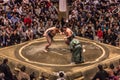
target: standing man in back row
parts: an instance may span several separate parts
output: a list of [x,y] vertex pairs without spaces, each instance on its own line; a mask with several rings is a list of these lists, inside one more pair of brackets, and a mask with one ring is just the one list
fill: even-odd
[[8,60],[9,59],[5,58],[0,66],[0,70],[2,74],[3,72],[5,76],[4,79],[7,80],[13,80],[13,76],[10,68],[8,65]]

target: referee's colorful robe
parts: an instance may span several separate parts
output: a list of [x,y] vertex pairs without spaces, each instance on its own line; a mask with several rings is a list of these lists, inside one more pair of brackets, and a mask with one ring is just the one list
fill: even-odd
[[77,39],[72,39],[72,41],[70,43],[70,49],[72,53],[72,62],[79,63],[83,62],[82,51],[82,46],[79,40]]

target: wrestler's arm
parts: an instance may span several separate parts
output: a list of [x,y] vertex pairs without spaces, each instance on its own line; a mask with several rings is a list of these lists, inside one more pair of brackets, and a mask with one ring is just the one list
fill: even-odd
[[56,28],[54,27],[50,27],[52,28],[48,28],[44,33],[44,36],[46,36],[48,31],[50,30],[54,30]]
[[62,32],[59,28],[58,33],[62,34]]

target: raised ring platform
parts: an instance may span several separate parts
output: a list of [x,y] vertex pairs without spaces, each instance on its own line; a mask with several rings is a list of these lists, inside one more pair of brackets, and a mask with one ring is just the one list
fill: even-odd
[[[96,72],[97,66],[98,64],[109,65],[109,63],[113,62],[116,63],[115,61],[117,61],[117,65],[120,58],[119,51],[120,53],[120,48],[118,48],[108,45],[97,42],[90,40],[78,37],[77,37],[83,45],[84,51],[86,52],[83,52],[83,56],[85,60],[85,63],[72,65],[71,62],[71,54],[69,50],[69,46],[68,46],[65,44],[63,39],[61,39],[65,36],[58,36],[60,35],[56,36],[54,40],[55,40],[51,46],[48,53],[43,52],[43,49],[46,43],[46,39],[44,38],[42,38],[27,42],[17,45],[0,49],[0,54],[1,56],[9,58],[10,62],[16,65],[14,66],[21,64],[25,65],[27,67],[32,68],[32,72],[33,70],[33,69],[40,74],[43,72],[47,75],[51,76],[53,78],[48,80],[54,80],[56,75],[52,74],[60,71],[64,71],[68,77],[72,78],[73,80],[78,78],[82,76],[85,76],[87,79],[84,80],[87,80],[89,75],[93,73],[91,72]],[[30,69],[29,71],[31,71]]]

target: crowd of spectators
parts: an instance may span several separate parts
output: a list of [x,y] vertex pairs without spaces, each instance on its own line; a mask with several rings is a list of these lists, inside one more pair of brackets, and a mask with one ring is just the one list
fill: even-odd
[[[0,80],[49,80],[47,79],[51,77],[49,76],[47,77],[44,73],[40,73],[40,74],[41,75],[37,76],[36,72],[32,71],[33,72],[28,71],[27,67],[23,65],[19,66],[21,65],[15,66],[14,70],[13,68],[12,70],[13,66],[12,68],[10,64],[9,65],[10,61],[9,62],[8,58],[4,58],[0,63]],[[53,80],[66,80],[65,77],[66,79],[66,75],[64,71],[61,71],[57,72],[53,75],[56,75],[56,79]]]
[[116,68],[114,65],[115,64],[110,64],[108,68],[104,69],[105,68],[101,65],[98,65],[98,67],[99,71],[96,73],[92,79],[93,80],[119,80],[120,78],[120,66],[119,64]]
[[69,5],[69,12],[68,19],[67,19],[63,17],[59,22],[58,15],[58,10],[54,4],[49,0],[4,0],[2,3],[2,0],[1,0],[0,7],[0,45],[1,47],[8,46],[21,43],[22,42],[35,39],[43,36],[43,34],[46,29],[56,25],[56,24],[61,26],[61,27],[66,24],[66,20],[68,22],[67,26],[72,29],[75,34],[75,35],[95,40],[116,46],[118,41],[119,41],[120,28],[120,1],[118,0],[76,0],[71,3],[71,2],[68,3],[72,5]]
[[43,36],[44,31],[48,28],[54,25],[55,25],[58,20],[58,11],[56,7],[53,3],[48,0],[4,0],[0,0],[1,4],[0,2],[0,45],[1,47],[8,46],[21,43],[22,42],[35,39]]
[[94,40],[98,40],[98,41],[113,45],[115,46],[118,45],[117,42],[119,39],[118,35],[120,34],[120,0],[76,0],[74,1],[73,2],[71,7],[70,5],[69,17],[68,19],[69,23],[70,24],[68,24],[70,28],[74,31],[77,36],[79,36],[87,38]]
[[3,60],[0,64],[0,80],[47,80],[43,73],[40,73],[42,74],[38,77],[37,77],[35,72],[32,72],[28,73],[26,66],[22,65],[22,66],[15,67],[15,69],[11,69],[10,65],[9,64],[9,60],[7,58],[3,59]]
[[[13,74],[8,64],[8,60],[6,57],[0,65],[0,80],[30,80],[30,76],[25,72],[26,68],[27,67],[23,66],[18,70],[17,69],[17,73]],[[33,80],[33,79],[32,78],[32,80]]]

